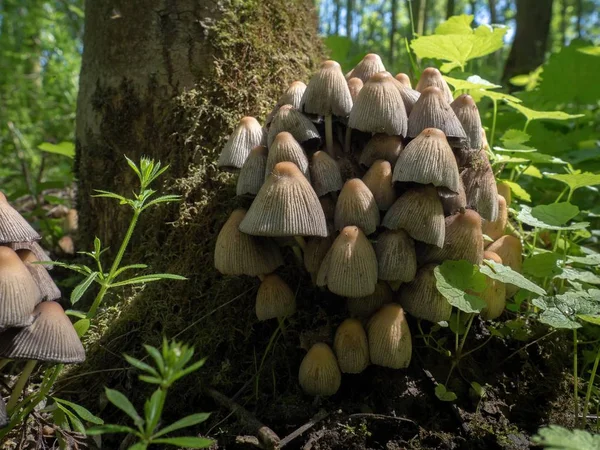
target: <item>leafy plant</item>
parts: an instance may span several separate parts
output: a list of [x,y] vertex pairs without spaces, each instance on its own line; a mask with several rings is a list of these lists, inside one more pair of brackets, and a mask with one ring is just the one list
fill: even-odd
[[594,450],[600,448],[600,435],[596,434],[592,434],[584,430],[577,429],[571,430],[555,425],[551,425],[547,427],[541,428],[533,438],[533,442],[538,444],[549,450]]

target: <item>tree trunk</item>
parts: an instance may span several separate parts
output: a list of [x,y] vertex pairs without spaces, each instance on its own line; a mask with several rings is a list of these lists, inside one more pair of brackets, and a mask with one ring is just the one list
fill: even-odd
[[397,14],[398,0],[391,0],[391,20],[390,33],[389,44],[390,48],[389,53],[389,62],[390,66],[394,67],[395,49],[396,44],[397,24]]
[[581,39],[582,37],[582,30],[583,8],[583,0],[576,0],[576,30],[578,38]]
[[561,11],[560,34],[560,42],[562,46],[565,46],[567,41],[567,26],[568,28],[567,0],[561,0]]
[[492,24],[496,24],[498,23],[498,19],[497,10],[496,0],[488,0],[489,9],[490,17],[490,23]]
[[335,35],[339,34],[340,27],[341,23],[341,0],[335,0]]
[[427,21],[427,6],[428,0],[420,0],[419,3],[419,9],[417,25],[417,34],[422,35],[424,35],[426,23]]
[[455,14],[455,0],[447,0],[446,7],[446,19],[447,19]]
[[346,33],[348,38],[352,38],[353,14],[354,4],[354,0],[347,0],[346,7]]
[[476,8],[476,0],[470,0],[470,14],[474,16],[473,23],[472,25],[475,26],[477,25]]
[[552,12],[552,6],[553,0],[517,0],[516,27],[516,31],[514,41],[508,58],[506,62],[502,79],[505,82],[515,75],[529,73],[543,63],[548,42]]

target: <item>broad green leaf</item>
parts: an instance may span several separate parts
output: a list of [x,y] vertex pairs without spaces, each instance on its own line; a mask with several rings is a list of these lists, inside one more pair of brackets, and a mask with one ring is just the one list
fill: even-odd
[[582,290],[570,290],[562,294],[551,297],[541,297],[533,300],[532,303],[544,311],[540,316],[540,321],[556,328],[565,328],[570,329],[582,327],[576,319],[579,315],[594,316],[600,315],[600,290],[596,289],[592,289],[588,291]]
[[437,26],[435,30],[435,34],[441,35],[448,34],[467,34],[469,35],[473,33],[473,29],[471,28],[471,24],[475,16],[471,15],[462,14],[449,17],[447,20],[441,23]]
[[167,279],[181,281],[188,279],[180,275],[168,274],[164,273],[162,274],[153,274],[140,276],[129,279],[111,284],[111,287],[116,287],[135,284],[143,284],[156,281],[163,280]]
[[514,102],[508,101],[507,104],[522,114],[526,117],[528,121],[535,120],[567,120],[579,118],[584,116],[584,114],[569,114],[562,111],[537,111],[526,107],[520,104]]
[[88,422],[99,425],[103,424],[104,422],[102,419],[94,415],[88,410],[82,406],[66,400],[60,399],[52,396],[55,402],[63,404],[69,407],[82,419]]
[[92,272],[78,285],[74,288],[71,294],[71,304],[74,304],[78,302],[90,286],[98,276],[98,272]]
[[434,269],[434,274],[438,291],[447,299],[450,304],[462,311],[468,313],[479,313],[486,305],[485,301],[475,295],[469,294],[464,291],[482,292],[485,288],[485,278],[477,271],[477,267],[466,261],[452,261],[448,260]]
[[543,176],[540,170],[536,167],[532,165],[531,165],[525,169],[522,173],[525,175],[540,179],[544,177]]
[[490,89],[495,89],[502,87],[499,85],[493,84],[486,80],[478,76],[472,76],[467,78],[466,80],[454,78],[448,76],[444,76],[444,79],[451,85],[452,85],[455,91],[469,90]]
[[570,256],[572,255],[567,256],[567,263],[576,263],[586,265],[600,265],[600,254],[596,253],[597,254],[592,254],[584,256]]
[[352,40],[348,37],[335,35],[324,37],[323,41],[326,47],[329,51],[329,58],[336,61],[340,62],[342,64],[347,61],[349,54],[353,44]]
[[128,448],[128,450],[147,450],[148,446],[149,445],[143,442],[139,442],[135,444]]
[[448,391],[446,387],[442,384],[438,384],[435,388],[435,394],[438,399],[442,401],[449,402],[456,401],[457,397],[455,393],[451,391]]
[[556,278],[569,280],[572,281],[578,281],[590,284],[600,284],[600,277],[592,272],[573,268],[564,268],[562,272],[556,275]]
[[525,189],[521,187],[518,183],[511,181],[501,179],[503,180],[498,180],[507,185],[510,189],[513,195],[517,198],[524,201],[528,202],[532,201],[530,196]]
[[486,393],[485,388],[478,383],[474,381],[470,383],[471,385],[471,387],[476,394],[478,396],[482,398],[485,397]]
[[153,439],[153,443],[162,444],[166,444],[189,448],[207,448],[211,446],[215,441],[209,439],[196,437],[175,437],[173,438],[165,438],[154,440]]
[[161,387],[155,390],[150,398],[146,400],[144,407],[145,413],[146,425],[147,433],[153,433],[160,419],[164,405],[164,396],[166,396],[165,392]]
[[481,95],[483,95],[495,101],[505,100],[513,103],[517,104],[522,102],[522,100],[516,97],[506,93],[490,90],[480,90]]
[[70,142],[62,142],[58,144],[53,144],[48,142],[44,142],[38,146],[38,149],[44,152],[62,155],[70,158],[74,158],[75,154],[75,147],[74,143]]
[[538,430],[538,434],[533,437],[533,441],[548,450],[596,450],[600,448],[600,435],[596,434],[592,434],[584,430],[575,429],[575,430],[566,429],[557,425],[552,425]]
[[137,435],[139,433],[136,430],[130,427],[120,425],[108,424],[97,426],[91,428],[86,431],[86,434],[92,436],[96,435],[100,435],[110,433],[124,433],[133,434]]
[[506,158],[522,159],[524,161],[511,161],[514,162],[524,162],[529,161],[534,163],[549,164],[567,165],[568,163],[562,159],[555,156],[544,154],[532,148],[522,148],[527,146],[520,145],[521,148],[505,148],[497,146],[494,146],[495,152],[510,153],[510,155],[502,155],[496,154],[496,158],[500,158],[503,156]]
[[600,325],[600,315],[589,315],[581,314],[583,315],[578,315],[578,318],[586,322],[596,325]]
[[576,206],[568,202],[561,202],[559,203],[554,203],[546,205],[537,205],[531,209],[531,215],[535,218],[545,223],[555,226],[562,226],[568,222],[579,214],[579,208]]
[[55,406],[62,411],[68,418],[73,430],[77,432],[85,435],[86,431],[85,427],[76,415],[58,402]]
[[75,322],[73,326],[79,337],[84,336],[87,332],[89,328],[91,323],[89,319],[85,318],[83,318]]
[[559,226],[550,224],[543,221],[533,216],[532,208],[526,205],[522,205],[521,209],[517,215],[516,219],[521,222],[525,223],[533,227],[550,230],[576,230],[586,228],[590,224],[587,222],[583,222],[577,223],[567,226]]
[[579,48],[578,51],[585,54],[595,56],[600,56],[600,46],[589,46],[587,47]]
[[582,187],[598,185],[600,184],[600,174],[596,174],[588,172],[582,172],[578,170],[568,174],[546,174],[547,177],[561,182],[567,184],[570,188],[572,192]]
[[517,272],[508,267],[491,260],[485,260],[483,264],[480,267],[480,272],[492,278],[507,283],[512,284],[518,287],[540,295],[544,295],[547,293],[544,289],[527,279]]
[[120,409],[128,415],[140,429],[144,426],[144,421],[139,415],[132,404],[127,397],[120,392],[116,390],[105,388],[105,390],[108,400],[115,406]]
[[493,163],[494,165],[499,164],[523,164],[529,162],[530,160],[526,158],[511,156],[512,155],[507,155],[499,154],[499,153],[495,155],[495,158]]
[[184,428],[190,427],[196,425],[205,421],[210,417],[210,413],[196,413],[183,418],[166,427],[160,430],[152,437],[159,437],[174,431]]
[[529,275],[539,278],[543,278],[556,275],[562,272],[562,268],[558,264],[560,257],[557,253],[550,252],[538,253],[524,260],[523,265],[523,272]]
[[521,130],[512,129],[508,129],[500,138],[504,145],[508,146],[511,145],[520,145],[528,142],[531,136],[527,133]]
[[66,310],[65,309],[65,314],[71,316],[76,317],[81,319],[86,318],[86,314],[83,312],[70,309]]

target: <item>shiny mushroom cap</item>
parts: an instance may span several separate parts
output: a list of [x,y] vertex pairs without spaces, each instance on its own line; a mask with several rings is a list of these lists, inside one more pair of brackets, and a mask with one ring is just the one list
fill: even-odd
[[358,96],[358,95],[364,84],[362,80],[359,78],[353,77],[355,78],[350,78],[348,81],[348,86],[353,102],[355,102]]
[[449,103],[453,102],[453,97],[450,89],[447,83],[443,77],[441,73],[437,68],[429,67],[423,71],[416,87],[416,90],[422,93],[425,89],[432,86],[437,88],[441,90],[444,96],[445,100]]
[[378,263],[378,269],[379,279],[404,283],[412,281],[415,276],[417,268],[417,263],[414,242],[405,230],[387,230],[379,235],[375,247]]
[[294,293],[281,277],[275,274],[270,274],[265,276],[261,283],[257,293],[255,309],[257,318],[262,321],[277,318],[287,317],[293,315],[296,311],[296,301]]
[[498,211],[496,219],[492,221],[484,220],[482,230],[484,234],[490,237],[494,241],[498,239],[504,235],[504,231],[508,223],[508,210],[507,206],[506,201],[502,195],[498,195]]
[[344,185],[341,191],[336,204],[334,224],[337,231],[347,226],[354,225],[360,228],[367,235],[374,233],[380,221],[380,215],[375,198],[372,193],[362,180],[355,178],[347,181]]
[[452,310],[452,306],[444,296],[437,289],[434,270],[437,265],[433,264],[429,264],[419,269],[413,281],[400,287],[399,302],[405,310],[414,317],[426,320],[435,323],[449,320]]
[[395,75],[396,80],[397,80],[401,83],[406,87],[408,88],[412,88],[412,86],[410,78],[407,74],[403,73],[399,73]]
[[341,375],[335,355],[329,346],[323,343],[318,343],[312,346],[302,361],[299,370],[299,382],[301,387],[307,394],[317,396],[329,396],[335,394],[339,389],[341,382]]
[[341,372],[354,374],[362,372],[369,364],[369,350],[366,333],[360,321],[359,320],[350,318],[341,323],[336,332],[334,342],[334,349]]
[[0,192],[0,244],[15,242],[26,242],[35,241],[41,239],[40,235],[36,232],[22,216],[11,206],[2,192]]
[[286,104],[281,106],[275,115],[271,123],[268,134],[267,141],[270,150],[273,142],[281,132],[289,132],[297,142],[309,148],[317,148],[321,140],[319,134],[312,121],[293,106],[289,104]]
[[466,93],[456,98],[450,105],[460,122],[467,136],[469,149],[478,150],[483,148],[483,136],[481,132],[482,128],[480,115],[476,104],[472,97]]
[[380,56],[374,53],[369,53],[361,60],[347,76],[348,79],[353,78],[358,78],[362,81],[366,83],[371,77],[377,73],[385,71],[385,66],[384,66]]
[[310,114],[314,114],[322,116],[328,116],[332,115],[342,117],[348,117],[352,108],[352,98],[345,78],[341,70],[341,66],[336,61],[328,60],[323,63],[320,70],[311,78],[302,98],[300,111]]
[[395,201],[397,197],[392,180],[392,166],[387,160],[376,160],[369,169],[362,179],[364,183],[372,193],[375,199],[377,206],[380,211],[387,211]]
[[341,190],[343,186],[343,182],[339,166],[333,158],[325,151],[318,151],[313,154],[310,163],[310,172],[312,184],[316,194],[320,197],[331,192],[337,192]]
[[267,148],[264,146],[258,146],[253,148],[241,169],[236,186],[236,195],[240,196],[245,195],[250,195],[255,196],[258,192],[263,183],[265,178],[267,159]]
[[265,174],[265,180],[268,178],[276,164],[282,162],[291,162],[295,164],[306,178],[310,181],[309,163],[306,153],[290,132],[283,131],[277,134],[269,148]]
[[420,96],[411,110],[408,122],[408,129],[407,136],[413,138],[417,136],[426,128],[437,128],[444,132],[445,136],[457,144],[461,144],[466,141],[467,137],[460,121],[451,107],[449,102],[445,99],[442,91],[436,87],[428,87],[422,91]]
[[239,123],[230,136],[221,153],[217,164],[219,168],[233,169],[241,169],[251,150],[255,147],[262,144],[266,136],[263,128],[255,118],[247,116],[242,118]]
[[377,159],[384,159],[394,166],[400,154],[404,147],[401,136],[391,136],[384,134],[375,134],[367,143],[361,153],[359,163],[366,167],[370,167]]
[[403,309],[397,304],[391,303],[384,306],[372,316],[367,326],[368,339],[371,362],[374,364],[395,369],[406,368],[410,363],[412,352],[412,342],[410,330],[408,326]]

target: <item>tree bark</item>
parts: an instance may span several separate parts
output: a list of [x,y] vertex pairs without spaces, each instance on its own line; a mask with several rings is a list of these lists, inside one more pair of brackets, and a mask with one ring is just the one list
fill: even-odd
[[548,44],[549,35],[552,12],[552,6],[553,0],[517,0],[516,24],[516,31],[514,41],[508,58],[506,62],[502,79],[505,83],[512,77],[519,74],[529,73],[543,63]]
[[339,34],[340,27],[341,23],[341,0],[336,0],[334,1],[335,5],[335,35]]
[[420,0],[419,3],[419,9],[417,25],[417,33],[420,35],[424,35],[427,19],[427,6],[428,0]]
[[455,14],[455,0],[447,0],[446,7],[446,19],[447,19]]
[[352,38],[353,15],[354,4],[354,0],[347,0],[346,7],[346,34],[348,38]]
[[583,0],[576,0],[576,30],[578,38],[581,39],[582,37],[582,29],[583,7]]
[[498,22],[498,18],[496,0],[488,0],[489,9],[490,17],[490,23],[493,24],[497,24]]
[[391,22],[390,29],[389,48],[390,46],[389,53],[389,62],[392,68],[394,64],[395,52],[396,41],[397,27],[397,16],[398,0],[391,0]]

